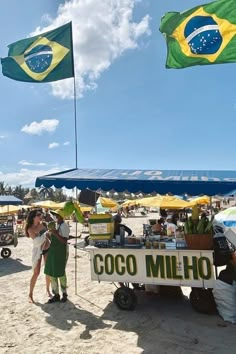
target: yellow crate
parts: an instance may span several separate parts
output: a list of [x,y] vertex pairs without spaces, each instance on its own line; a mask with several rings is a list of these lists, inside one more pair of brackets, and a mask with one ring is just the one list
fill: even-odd
[[93,214],[88,218],[89,230],[90,238],[93,240],[109,240],[113,238],[114,230],[114,223],[111,214]]

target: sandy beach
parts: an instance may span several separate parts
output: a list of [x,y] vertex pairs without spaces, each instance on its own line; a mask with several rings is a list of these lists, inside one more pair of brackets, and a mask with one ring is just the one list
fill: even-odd
[[[64,303],[47,304],[43,266],[34,293],[36,304],[30,304],[27,299],[31,272],[31,257],[32,241],[24,237],[20,237],[18,247],[12,248],[12,256],[8,259],[0,259],[0,286],[1,292],[0,315],[0,353],[58,353],[121,353],[134,354],[138,353],[183,354],[201,353],[208,354],[229,354],[234,353],[236,344],[235,325],[224,322],[218,315],[203,315],[195,312],[190,305],[188,297],[191,288],[182,288],[183,296],[179,297],[163,296],[138,292],[138,304],[135,311],[120,311],[113,302],[113,294],[116,289],[115,284],[92,282],[90,278],[90,266],[88,253],[82,250],[77,250],[77,259],[75,255],[74,240],[70,240],[70,254],[67,267],[69,301]],[[150,217],[154,218],[156,214],[150,214],[147,218],[141,216],[122,220],[133,230],[135,235],[142,234],[142,225]],[[71,235],[75,234],[75,223],[71,222]],[[77,262],[78,276],[75,280],[75,262]],[[87,234],[82,233],[82,238]]]

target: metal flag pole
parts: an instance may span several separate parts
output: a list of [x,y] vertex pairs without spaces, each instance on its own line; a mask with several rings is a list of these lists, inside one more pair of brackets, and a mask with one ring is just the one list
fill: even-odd
[[77,113],[76,96],[76,79],[75,72],[74,57],[73,42],[73,38],[72,21],[71,23],[71,41],[72,59],[73,77],[74,78],[73,80],[74,98],[74,128],[75,146],[75,166],[77,169],[78,165],[78,161],[77,140]]
[[[76,101],[77,103],[76,96],[76,81],[75,72],[74,57],[73,42],[73,38],[72,21],[71,23],[71,41],[72,57],[73,77],[74,100],[74,128],[75,148],[75,164],[76,170],[78,167],[78,152],[77,133],[77,108]],[[76,230],[75,234],[76,238],[75,245],[75,257],[74,255],[75,263],[75,293],[77,296],[77,256],[78,258],[77,252],[77,238],[78,230],[77,225],[78,227],[77,219],[76,221]],[[77,187],[75,187],[76,200],[77,202]]]

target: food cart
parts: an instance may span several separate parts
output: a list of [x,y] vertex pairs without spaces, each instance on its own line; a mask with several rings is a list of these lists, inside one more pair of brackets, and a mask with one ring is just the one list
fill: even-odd
[[[155,286],[190,286],[192,290],[190,296],[190,301],[195,310],[206,313],[215,308],[212,293],[216,277],[213,259],[214,255],[214,250],[202,250],[178,249],[177,246],[163,249],[152,248],[148,250],[142,243],[134,245],[124,244],[120,247],[114,244],[109,235],[111,229],[106,221],[102,227],[100,223],[95,234],[97,241],[104,239],[100,236],[106,234],[107,241],[106,245],[95,246],[91,245],[87,249],[90,254],[91,272],[91,280],[115,282],[120,284],[114,295],[114,302],[122,309],[131,310],[135,308],[137,301],[135,292],[144,288],[148,285]],[[65,187],[70,189],[76,187],[80,189],[89,188],[93,190],[109,190],[113,189],[119,192],[126,190],[134,193],[138,191],[145,193],[150,193],[155,190],[162,194],[170,192],[174,194],[187,194],[196,195],[202,193],[209,195],[214,195],[231,191],[236,188],[236,171],[179,171],[115,170],[100,170],[74,169],[50,175],[36,178],[36,187],[49,187],[54,186],[58,188]]]
[[17,238],[17,234],[14,233],[14,226],[13,217],[10,215],[0,215],[0,241],[1,253],[0,253],[2,258],[6,258],[10,257],[11,253],[11,249],[8,247],[12,247],[12,246],[16,247],[18,242]]
[[0,246],[1,250],[0,254],[2,258],[7,258],[11,256],[11,247],[16,247],[18,243],[18,239],[17,234],[14,229],[14,219],[13,215],[19,208],[15,206],[22,204],[22,200],[12,195],[2,195],[0,198]]

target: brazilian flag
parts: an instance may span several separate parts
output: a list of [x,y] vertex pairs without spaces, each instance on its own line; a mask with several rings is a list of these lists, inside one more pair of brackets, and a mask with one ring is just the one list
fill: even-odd
[[71,22],[54,30],[29,38],[21,40],[9,45],[8,57],[1,59],[2,69],[3,75],[15,80],[27,82],[51,82],[64,79],[69,78],[74,76],[73,51],[72,38],[72,26]]
[[165,14],[161,20],[160,31],[165,37],[167,44],[167,56],[166,67],[179,69],[196,65],[203,65],[227,63],[231,63],[236,62],[236,0],[219,0],[204,5],[198,6],[182,13],[172,12]]

